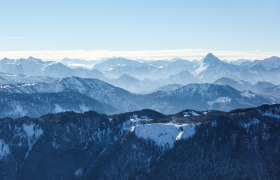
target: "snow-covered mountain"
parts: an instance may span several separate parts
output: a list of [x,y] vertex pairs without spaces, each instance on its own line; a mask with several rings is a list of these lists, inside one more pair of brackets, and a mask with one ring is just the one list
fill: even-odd
[[182,71],[173,75],[170,75],[167,79],[163,80],[170,83],[167,84],[177,83],[180,84],[184,84],[184,85],[192,83],[198,82],[198,79],[192,75],[189,71],[185,70],[186,71]]
[[231,78],[227,77],[223,77],[218,79],[213,83],[216,84],[227,85],[232,87],[236,89],[241,91],[248,90],[250,89],[251,91],[252,84],[246,81],[242,80],[235,80]]
[[75,77],[69,77],[65,78],[49,83],[42,83],[26,84],[6,85],[0,86],[0,92],[13,93],[24,93],[28,94],[41,93],[51,93],[72,92],[79,93],[94,99],[100,102],[105,104],[109,104],[116,108],[117,112],[123,112],[130,111],[142,108],[134,102],[135,95],[130,93],[129,92],[106,83],[100,80],[94,79],[86,79]]
[[15,74],[1,73],[0,71],[0,83],[1,85],[6,84],[11,84],[28,83],[45,82],[52,82],[56,80],[57,80],[57,78],[53,78],[46,76],[28,76]]
[[51,61],[42,61],[41,59],[37,59],[32,57],[30,57],[26,59],[9,59],[5,58],[0,60],[0,72],[5,73],[20,75],[31,76],[44,76],[56,78],[59,78],[75,76],[93,78],[101,78],[103,81],[105,78],[102,73],[96,70],[88,69],[79,67],[77,68],[71,68],[59,62]]
[[[107,108],[109,109],[107,113],[115,113],[126,112],[148,108],[156,110],[163,113],[174,113],[187,108],[199,110],[206,110],[210,109],[221,110],[231,110],[237,108],[250,107],[267,103],[272,103],[274,101],[255,94],[249,91],[241,92],[229,86],[213,84],[190,84],[175,90],[167,91],[160,91],[149,94],[133,94],[125,90],[96,79],[86,79],[75,77],[70,77],[47,83],[20,84],[2,85],[0,87],[0,92],[16,95],[20,93],[32,95],[35,94],[41,94],[37,96],[44,96],[48,93],[56,93],[69,92],[78,93],[88,97],[89,99],[93,99],[104,105],[109,105],[113,108]],[[15,105],[22,107],[25,104],[31,103],[27,99],[21,99],[21,101],[15,101]],[[87,106],[91,109],[95,110],[96,107],[92,106],[93,107]],[[53,112],[51,111],[46,111],[46,113]],[[41,101],[37,100],[39,104]]]
[[132,76],[140,80],[148,79],[153,80],[163,79],[167,78],[172,75],[179,73],[183,71],[193,71],[197,65],[197,62],[193,61],[189,61],[180,59],[167,60],[155,61],[138,61],[121,58],[110,58],[110,59],[97,63],[94,67],[105,74],[109,78],[114,78],[119,77],[125,74]]
[[276,84],[280,84],[280,78],[279,57],[273,57],[262,60],[251,61],[245,60],[235,63],[220,59],[211,53],[209,53],[200,61],[192,61],[180,59],[150,61],[138,60],[133,60],[122,58],[111,58],[106,60],[92,61],[69,59],[64,59],[58,62],[50,61],[44,61],[31,57],[27,59],[16,59],[18,60],[3,58],[5,59],[0,60],[0,72],[19,75],[32,76],[45,76],[55,78],[61,78],[75,76],[85,78],[95,78],[117,86],[135,93],[145,93],[153,91],[153,90],[169,84],[181,84],[185,85],[191,83],[213,83],[222,78],[230,78],[240,82],[244,82],[246,81],[251,84],[254,84],[259,81],[264,81]]
[[0,72],[14,74],[19,74],[31,76],[43,76],[42,69],[44,67],[51,63],[49,62],[45,62],[39,59],[33,58],[34,57],[30,57],[26,59],[11,59],[5,58],[0,60]]
[[33,94],[25,93],[0,93],[0,106],[1,108],[0,113],[0,117],[11,117],[13,118],[26,116],[33,117],[39,117],[45,114],[65,112],[67,111],[82,112],[88,111],[90,110],[94,110],[100,113],[111,113],[116,112],[115,108],[108,104],[99,102],[99,101],[77,92],[60,92],[58,93],[31,93]]
[[246,81],[241,80],[237,81],[230,78],[226,78],[224,77],[215,81],[214,84],[228,85],[232,87],[241,91],[251,91],[262,96],[268,98],[266,99],[271,99],[271,101],[276,103],[279,102],[280,102],[280,90],[279,85],[271,84],[273,83],[263,81],[259,81],[254,84],[253,85]]
[[248,81],[249,83],[254,84],[259,81],[264,81],[273,83],[280,84],[280,70],[279,66],[280,62],[278,57],[273,57],[262,60],[250,61],[245,61],[242,63],[235,63],[223,61],[218,58],[211,53],[209,53],[202,59],[200,67],[193,71],[194,76],[201,80],[200,82],[213,82],[219,79],[224,77],[229,78],[236,80]]
[[260,81],[256,83],[252,86],[249,88],[258,93],[262,92],[263,89],[273,87],[277,85],[267,82],[264,81]]
[[279,72],[280,70],[280,58],[278,57],[271,57],[261,60],[257,60],[244,63],[238,66],[241,69],[245,72],[243,78],[248,78],[246,79],[252,82],[250,83],[255,83],[258,81],[263,81],[270,82],[276,84],[280,84],[279,78],[280,78]]
[[269,96],[267,97],[275,98],[275,101],[280,101],[280,85],[276,85],[272,86],[267,84],[267,86],[265,86],[262,88],[258,89],[258,93],[264,96]]
[[124,74],[119,77],[119,78],[109,80],[110,84],[114,85],[115,86],[120,87],[127,90],[131,92],[142,92],[145,87],[143,82],[137,79],[136,78],[126,74]]
[[279,162],[280,152],[279,148],[280,136],[280,105],[274,105],[247,109],[241,109],[226,113],[213,111],[201,112],[190,110],[186,110],[171,116],[166,116],[155,111],[147,110],[109,116],[92,111],[84,113],[75,113],[71,112],[49,115],[38,118],[30,118],[26,117],[17,119],[0,119],[0,179],[131,179],[160,179],[164,178],[169,179],[225,179],[231,178],[236,179],[278,179],[280,166]]
[[156,89],[155,91],[154,89],[154,92],[159,91],[170,91],[178,89],[184,86],[180,84],[168,84],[170,85],[166,85]]
[[201,82],[213,82],[218,79],[222,77],[229,77],[237,79],[240,79],[241,72],[240,71],[237,67],[237,66],[234,65],[223,61],[218,58],[211,53],[209,53],[202,59],[200,67],[196,69],[193,73],[194,76],[198,78]]
[[280,57],[273,56],[273,57],[268,58],[261,60],[256,60],[246,65],[250,67],[248,68],[256,69],[260,69],[268,71],[275,70],[279,70],[280,68]]
[[73,68],[81,67],[88,68],[92,67],[99,62],[96,59],[95,61],[91,60],[92,61],[88,60],[78,59],[67,58],[63,58],[63,59],[58,62],[62,62],[61,63]]
[[260,105],[266,103],[271,103],[271,99],[265,98],[250,91],[241,92],[231,87],[226,85],[210,84],[190,84],[181,88],[170,91],[161,91],[157,92],[147,95],[150,99],[148,107],[156,110],[160,112],[169,113],[173,113],[180,110],[190,108],[188,109],[205,110],[209,109],[222,110],[226,110],[226,111],[238,108],[242,108],[255,106]]
[[[33,58],[13,60],[6,58],[0,61],[0,179],[163,179],[210,179],[278,179],[280,166],[279,150],[280,134],[280,92],[280,67],[277,56],[260,61],[243,61],[239,63],[225,62],[210,53],[201,62],[178,59],[151,61],[139,61],[120,58],[114,58],[98,62],[93,67],[84,67],[92,63],[81,60],[65,59],[59,62],[45,61]],[[160,87],[157,91],[150,93],[139,93],[151,91]],[[75,61],[84,65],[83,67],[75,65]],[[139,94],[130,93],[128,89]]]

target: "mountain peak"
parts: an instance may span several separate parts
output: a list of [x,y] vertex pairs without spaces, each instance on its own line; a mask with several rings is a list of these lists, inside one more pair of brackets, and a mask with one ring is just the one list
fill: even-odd
[[217,63],[219,63],[222,61],[220,59],[211,53],[208,53],[203,59],[202,63],[205,65],[213,65]]
[[209,52],[205,57],[216,57],[213,53]]

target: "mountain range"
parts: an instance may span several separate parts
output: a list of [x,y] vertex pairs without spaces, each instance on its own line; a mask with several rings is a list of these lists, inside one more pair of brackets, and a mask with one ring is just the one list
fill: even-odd
[[[0,92],[2,97],[0,102],[5,108],[0,109],[0,116],[5,117],[5,113],[12,117],[25,116],[37,117],[44,114],[51,113],[69,111],[83,112],[89,110],[94,110],[103,113],[121,113],[149,108],[165,114],[171,114],[187,108],[199,110],[206,110],[211,109],[228,111],[237,108],[243,108],[255,106],[267,103],[275,103],[276,101],[254,93],[250,91],[239,91],[227,85],[211,84],[189,84],[180,88],[168,91],[159,91],[147,94],[134,94],[120,88],[111,85],[100,80],[75,77],[69,77],[46,83],[39,82],[37,83],[0,85]],[[45,102],[46,106],[43,105]]]
[[234,61],[221,60],[210,52],[200,60],[187,60],[179,59],[146,61],[148,60],[133,60],[122,58],[111,58],[104,60],[93,61],[66,58],[59,61],[47,61],[31,57],[26,59],[0,59],[0,179],[142,179],[280,179],[280,153],[279,149],[280,143],[280,58],[276,57],[252,61],[242,59]]
[[39,118],[32,118],[26,117],[17,119],[5,118],[0,120],[0,179],[110,179],[209,179],[278,179],[280,166],[279,146],[280,138],[280,105],[266,105],[260,107],[235,110],[230,112],[212,111],[202,111],[186,110],[169,116],[150,110],[145,110],[110,116],[91,111],[84,113],[76,113],[70,112],[46,115]]
[[[200,60],[194,60],[192,61],[180,59],[164,60],[151,61],[143,60],[133,60],[122,58],[111,58],[100,61],[92,61],[69,59],[64,59],[59,62],[51,61],[45,61],[31,57],[26,59],[11,59],[5,58],[0,61],[0,84],[8,84],[5,78],[8,74],[14,76],[14,80],[8,82],[13,83],[22,82],[34,82],[34,78],[39,82],[44,81],[44,78],[52,79],[76,76],[77,77],[98,79],[127,90],[133,93],[146,93],[153,92],[161,87],[171,84],[177,84],[184,85],[192,83],[213,83],[222,78],[230,78],[236,81],[242,81],[254,84],[260,81],[265,82],[272,83],[276,85],[280,84],[280,57],[273,57],[255,61],[243,60],[238,63],[235,61],[226,61],[222,60],[210,53]],[[25,80],[22,76],[26,77]]]

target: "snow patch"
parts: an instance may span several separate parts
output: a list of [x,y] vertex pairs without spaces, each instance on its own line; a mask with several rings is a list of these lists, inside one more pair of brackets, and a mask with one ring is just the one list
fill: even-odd
[[208,66],[207,65],[205,66],[201,66],[193,72],[193,75],[196,76],[207,70]]
[[195,116],[199,116],[201,115],[194,111],[188,111],[190,112],[186,112],[182,113],[184,114],[184,117]]
[[54,112],[57,113],[63,112],[64,110],[60,105],[56,104],[54,104],[55,108],[54,107]]
[[217,121],[216,120],[211,122],[211,127],[216,127],[217,125]]
[[133,126],[132,127],[133,123],[129,120],[125,122],[121,125],[123,126],[120,128],[124,131],[131,131],[131,129]]
[[82,103],[79,107],[81,112],[85,112],[90,110],[90,108],[83,103],[83,105]]
[[18,114],[20,116],[24,116],[28,113],[19,105],[16,105],[15,110],[15,114]]
[[82,176],[84,172],[82,168],[78,169],[74,172],[74,174],[77,178],[78,177],[82,177]]
[[22,125],[23,129],[26,134],[27,141],[28,145],[28,150],[25,156],[25,160],[28,157],[29,153],[32,149],[33,146],[37,141],[43,133],[42,129],[39,126],[32,123],[30,124],[24,124]]
[[253,119],[247,122],[242,123],[242,127],[246,128],[247,129],[254,125],[256,125],[260,123],[260,120],[256,119],[258,118],[253,118]]
[[230,103],[232,99],[229,97],[220,97],[212,101],[208,101],[207,104],[211,107],[214,105],[212,104],[220,103],[224,103],[222,104],[229,103]]
[[130,119],[130,121],[134,123],[147,122],[153,120],[151,119],[147,116],[140,116],[140,118],[137,114],[133,114]]
[[250,91],[246,91],[242,93],[242,96],[246,97],[251,98],[255,97],[256,95]]
[[193,136],[195,134],[195,130],[196,126],[195,124],[184,124],[186,125],[181,125],[178,127],[183,129],[183,131],[182,138],[185,139],[186,139]]
[[176,138],[176,141],[180,140],[181,138],[182,140],[183,131],[180,131]]
[[9,145],[5,143],[3,139],[0,139],[0,160],[4,158],[10,154],[10,150]]
[[155,123],[153,124],[144,124],[136,125],[135,130],[135,135],[139,138],[140,138],[153,141],[156,145],[164,149],[169,149],[174,147],[175,142],[179,140],[188,138],[194,135],[195,133],[195,129],[196,125],[192,124],[187,124],[179,125],[168,123],[167,124],[161,123]]
[[130,130],[130,132],[134,132],[135,128],[135,126],[132,126]]

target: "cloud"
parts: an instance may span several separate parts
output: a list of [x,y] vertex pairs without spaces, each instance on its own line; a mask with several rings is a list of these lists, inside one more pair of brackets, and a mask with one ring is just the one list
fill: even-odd
[[272,56],[280,56],[280,52],[269,52],[257,50],[255,51],[224,51],[204,49],[180,49],[178,50],[150,50],[128,51],[123,51],[101,50],[68,50],[46,51],[0,51],[0,58],[6,57],[11,58],[25,58],[31,56],[43,59],[54,60],[59,60],[65,58],[65,57],[72,58],[91,60],[96,60],[113,57],[121,57],[133,59],[152,60],[179,58],[187,59],[191,60],[196,59],[200,59],[206,55],[207,53],[211,52],[220,58],[229,60],[246,59],[252,60],[259,59],[263,59]]

